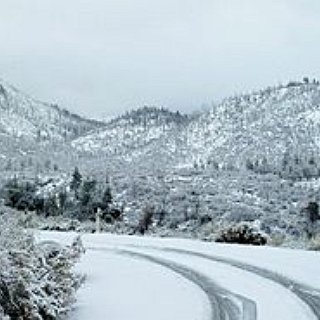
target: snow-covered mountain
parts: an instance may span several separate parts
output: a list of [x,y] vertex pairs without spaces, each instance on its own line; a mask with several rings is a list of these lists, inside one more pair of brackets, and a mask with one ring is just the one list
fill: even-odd
[[[192,221],[187,227],[197,234],[199,227],[196,217],[200,214],[215,222],[218,227],[243,221],[260,221],[263,230],[271,234],[277,227],[292,235],[302,235],[305,225],[301,211],[309,201],[319,201],[320,153],[320,87],[318,82],[304,82],[274,87],[226,99],[208,111],[192,116],[153,107],[145,107],[128,113],[104,124],[85,120],[54,107],[36,101],[7,86],[2,86],[1,105],[0,165],[10,174],[18,172],[24,175],[27,167],[37,170],[29,170],[29,174],[40,173],[47,174],[51,169],[55,174],[70,173],[76,165],[84,175],[103,181],[106,174],[111,178],[115,201],[125,208],[128,221],[138,221],[143,204],[152,204],[155,208],[168,213],[167,225],[174,226]],[[17,151],[22,155],[13,165],[10,155]],[[38,135],[38,131],[47,133]],[[20,130],[24,125],[26,130]]]
[[132,111],[112,120],[104,127],[74,140],[72,144],[76,149],[83,152],[87,152],[91,154],[102,154],[110,156],[121,156],[125,158],[153,155],[158,155],[159,151],[163,151],[167,156],[172,152],[181,134],[189,124],[191,118],[178,112],[172,112],[164,108],[144,107],[137,110]]
[[12,160],[22,158],[28,155],[37,158],[42,154],[46,154],[45,158],[50,159],[57,150],[63,148],[73,139],[89,131],[100,127],[104,123],[96,121],[85,119],[55,105],[41,102],[34,99],[0,79],[0,164],[7,163],[10,167]]
[[249,161],[269,164],[282,161],[285,155],[314,157],[319,154],[320,142],[320,87],[318,82],[314,81],[313,83],[290,83],[285,86],[279,86],[248,94],[228,98],[209,112],[190,124],[187,130],[187,138],[190,157],[196,156],[206,162],[215,161],[219,163],[224,163],[241,166]]
[[248,166],[263,167],[272,170],[287,160],[288,156],[298,162],[313,162],[317,160],[320,146],[320,87],[317,81],[303,81],[272,87],[252,93],[235,96],[226,99],[208,111],[195,116],[186,115],[161,108],[145,107],[127,113],[106,123],[99,122],[82,118],[56,106],[40,102],[31,98],[4,82],[0,82],[0,140],[1,146],[0,157],[5,158],[10,152],[19,150],[21,154],[35,146],[53,144],[63,146],[73,145],[70,151],[86,156],[130,160],[134,159],[136,163],[166,164],[178,166],[199,164],[203,166],[213,165],[240,167]]
[[0,122],[0,131],[1,135],[9,136],[18,138],[23,137],[36,141],[63,141],[70,140],[95,128],[102,124],[97,121],[85,119],[66,110],[58,107],[57,105],[44,103],[36,100],[23,93],[12,86],[7,84],[3,81],[0,81],[0,109],[1,113]]
[[153,162],[167,162],[174,159],[174,163],[179,165],[212,164],[223,166],[243,167],[249,163],[258,166],[271,167],[278,166],[289,155],[293,158],[299,158],[299,161],[307,161],[318,156],[320,145],[320,87],[318,82],[295,82],[284,85],[269,88],[253,93],[240,95],[226,99],[209,111],[193,117],[171,112],[163,109],[149,108],[143,108],[125,115],[109,122],[106,126],[74,140],[72,144],[78,151],[82,151],[92,154],[102,154],[106,156],[120,156],[124,158],[132,158],[144,160],[149,159]]

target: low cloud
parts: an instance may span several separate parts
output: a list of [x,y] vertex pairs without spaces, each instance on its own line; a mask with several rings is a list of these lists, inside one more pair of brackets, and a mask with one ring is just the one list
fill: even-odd
[[2,0],[0,15],[0,76],[38,98],[58,103],[84,115],[100,117],[121,113],[125,110],[145,105],[161,105],[187,112],[200,107],[202,103],[209,103],[236,92],[246,91],[282,81],[299,78],[305,75],[316,77],[319,73],[320,2],[316,0],[282,0],[278,1],[230,0],[156,0],[57,0],[53,1],[27,0]]

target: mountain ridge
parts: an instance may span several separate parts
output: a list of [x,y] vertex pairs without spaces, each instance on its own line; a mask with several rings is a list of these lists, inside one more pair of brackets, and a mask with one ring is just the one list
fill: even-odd
[[[5,131],[14,135],[21,136],[29,136],[36,139],[40,137],[50,139],[63,139],[61,140],[71,139],[76,135],[82,132],[87,131],[103,124],[102,122],[85,118],[71,112],[66,109],[61,108],[57,105],[40,101],[21,91],[1,79],[0,84],[0,108],[2,112],[1,121],[1,128],[3,132]],[[10,131],[10,126],[15,127],[16,122],[24,127],[22,131],[16,124],[16,128]],[[79,133],[75,131],[78,129]]]
[[[140,125],[139,131],[133,119],[137,113],[146,114],[151,110],[142,108],[110,121],[107,126],[100,129],[72,142],[73,147],[84,152],[93,153],[102,153],[106,156],[120,155],[129,159],[138,157],[143,162],[148,155],[156,154],[155,159],[150,158],[150,162],[159,161],[166,162],[170,158],[171,164],[191,166],[195,165],[205,166],[214,164],[223,167],[245,167],[249,162],[256,162],[260,165],[267,162],[270,170],[275,170],[282,162],[287,153],[301,157],[307,152],[310,157],[312,153],[318,158],[320,147],[320,87],[317,81],[311,82],[291,82],[286,85],[280,85],[253,92],[227,98],[208,111],[203,112],[195,117],[187,115],[184,121],[176,123],[171,129],[166,131],[149,122]],[[119,148],[121,152],[113,152]],[[172,118],[175,113],[169,113]],[[125,147],[120,145],[125,142]]]
[[27,145],[51,144],[53,140],[57,145],[68,145],[71,153],[109,158],[121,158],[132,161],[166,164],[170,166],[193,166],[246,167],[249,162],[268,167],[268,171],[276,170],[288,153],[295,157],[303,157],[305,153],[310,157],[319,158],[320,148],[320,86],[318,80],[301,82],[293,82],[226,98],[214,106],[208,111],[204,111],[194,116],[161,108],[145,106],[125,113],[106,122],[85,119],[55,105],[40,102],[22,93],[14,87],[0,83],[0,142],[6,139],[17,144],[21,141]]

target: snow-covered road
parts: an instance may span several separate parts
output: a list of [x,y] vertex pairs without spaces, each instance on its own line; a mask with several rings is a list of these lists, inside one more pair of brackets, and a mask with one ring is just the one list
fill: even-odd
[[[267,320],[274,319],[289,320],[320,319],[320,253],[264,247],[250,247],[209,243],[189,240],[107,235],[109,234],[83,235],[83,241],[87,251],[79,264],[78,269],[87,274],[87,281],[79,291],[74,311],[69,317],[73,320],[91,319],[126,320],[175,320],[179,319],[190,320],[229,320]],[[52,240],[69,244],[76,235],[71,233],[61,233],[43,232],[38,234],[39,239]]]

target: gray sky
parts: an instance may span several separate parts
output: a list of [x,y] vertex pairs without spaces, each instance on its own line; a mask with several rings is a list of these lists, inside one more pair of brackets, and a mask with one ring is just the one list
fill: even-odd
[[320,0],[314,0],[22,0],[1,0],[0,17],[0,76],[35,97],[50,102],[55,102],[75,112],[95,118],[118,114],[125,110],[145,105],[165,106],[183,111],[189,111],[200,108],[203,103],[210,103],[232,94],[307,76],[320,77]]

